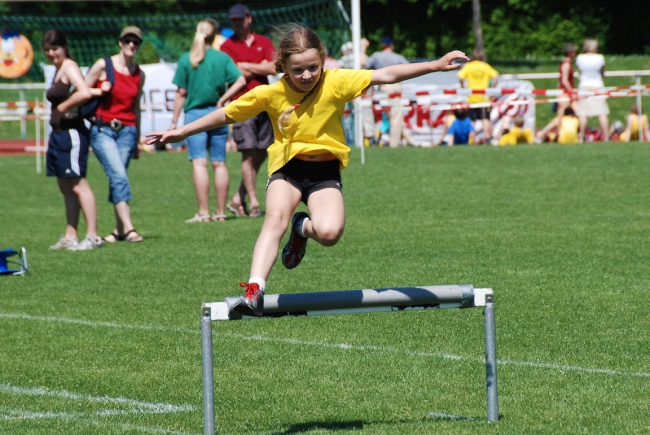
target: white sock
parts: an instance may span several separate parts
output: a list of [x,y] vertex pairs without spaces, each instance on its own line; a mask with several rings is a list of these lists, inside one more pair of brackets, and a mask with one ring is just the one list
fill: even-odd
[[250,284],[255,283],[259,285],[261,291],[264,292],[265,292],[266,286],[266,280],[260,277],[250,277],[248,284],[249,283]]
[[300,231],[298,231],[299,235],[303,237],[307,237],[304,232],[305,224],[306,221],[310,219],[309,217],[304,218],[304,219],[300,228]]

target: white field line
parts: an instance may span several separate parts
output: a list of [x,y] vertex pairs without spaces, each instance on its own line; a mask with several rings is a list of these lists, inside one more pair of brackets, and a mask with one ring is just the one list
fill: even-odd
[[[280,338],[257,335],[233,334],[227,334],[219,333],[215,338],[232,338],[268,342],[292,344],[299,346],[310,346],[350,350],[398,353],[423,357],[431,357],[464,361],[484,362],[483,358],[432,352],[414,351],[385,346],[359,345],[313,341],[285,338]],[[0,318],[8,318],[77,324],[95,327],[107,327],[144,330],[189,333],[200,334],[200,329],[193,329],[147,325],[134,325],[109,322],[98,322],[60,317],[33,316],[25,314],[0,313]],[[498,359],[497,364],[502,365],[509,365],[565,371],[569,371],[617,376],[626,376],[650,378],[650,372],[639,372],[602,368],[594,368],[569,365]]]
[[15,420],[38,419],[45,419],[50,418],[59,419],[80,420],[98,426],[117,426],[129,430],[136,430],[141,432],[165,434],[178,435],[196,435],[196,434],[160,428],[134,425],[130,424],[106,421],[94,420],[88,417],[95,416],[120,415],[128,414],[128,411],[105,410],[93,413],[77,413],[55,412],[32,412],[23,410],[5,409],[3,412],[9,413],[4,415],[0,415],[0,420]]
[[[50,390],[42,388],[26,387],[20,387],[9,384],[0,384],[0,393],[4,392],[18,394],[38,396],[47,396],[73,400],[78,400],[91,402],[130,406],[132,408],[126,413],[133,413],[154,414],[184,412],[194,411],[193,405],[174,405],[162,403],[151,403],[120,397],[96,396],[85,394],[74,393],[63,390]],[[93,414],[101,415],[105,412],[123,412],[120,410],[103,410]]]
[[26,411],[22,409],[8,409],[4,410],[0,410],[0,420],[15,420],[38,419],[78,419],[93,416],[98,416],[102,417],[111,416],[148,413],[141,410],[127,410],[105,409],[100,411],[84,413],[78,412],[71,413],[67,412],[38,412]]

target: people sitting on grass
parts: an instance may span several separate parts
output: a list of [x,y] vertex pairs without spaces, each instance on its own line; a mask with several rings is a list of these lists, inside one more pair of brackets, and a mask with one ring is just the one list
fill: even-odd
[[552,142],[556,141],[561,144],[579,143],[579,134],[578,136],[580,122],[574,111],[570,106],[565,109],[564,115],[560,118],[555,117],[553,121],[554,125],[552,129],[546,132],[544,136],[538,138],[539,140]]
[[[509,129],[508,126],[504,126],[504,132],[499,139],[498,146],[515,145],[523,143],[532,144],[534,139],[531,129],[527,128],[523,128],[524,124],[524,117],[517,115],[512,120],[515,126]],[[504,121],[509,123],[509,119],[505,119]]]
[[472,121],[468,116],[467,110],[463,108],[457,108],[454,112],[455,119],[447,131],[448,141],[448,146],[459,145],[469,145],[474,144],[475,132]]
[[642,141],[650,141],[650,129],[648,125],[648,118],[646,114],[639,115],[639,113],[637,105],[633,105],[630,109],[630,113],[628,114],[624,132],[620,136],[620,142],[628,142],[631,140],[640,140],[640,133],[642,133]]

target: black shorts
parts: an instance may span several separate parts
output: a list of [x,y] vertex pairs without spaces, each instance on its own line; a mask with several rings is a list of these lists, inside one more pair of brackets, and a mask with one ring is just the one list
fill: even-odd
[[468,112],[469,117],[473,121],[485,119],[490,119],[490,108],[488,107],[483,107],[481,108],[470,108]]
[[55,176],[59,178],[67,178],[86,177],[86,172],[89,148],[89,131],[84,127],[77,129],[73,129],[55,130],[51,133],[48,144],[48,149],[46,158],[47,176]]
[[263,112],[258,115],[243,122],[238,122],[233,125],[233,138],[237,145],[238,151],[243,151],[257,149],[265,150],[274,142],[273,127],[267,112]]
[[282,179],[289,183],[301,192],[301,202],[307,204],[310,195],[315,192],[327,188],[333,188],[342,191],[341,174],[339,168],[339,160],[335,160],[320,162],[314,162],[299,160],[294,158],[279,170],[272,174],[267,183],[267,188],[273,181]]

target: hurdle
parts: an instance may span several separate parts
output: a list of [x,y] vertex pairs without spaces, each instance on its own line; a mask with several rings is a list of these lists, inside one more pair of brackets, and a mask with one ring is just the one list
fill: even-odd
[[289,294],[270,294],[264,296],[263,317],[253,317],[243,316],[233,311],[234,306],[241,297],[228,297],[222,302],[202,303],[201,314],[202,368],[204,415],[204,435],[215,435],[215,421],[212,334],[212,321],[220,321],[276,318],[288,316],[305,316],[422,310],[431,309],[484,307],[484,317],[486,366],[487,415],[488,422],[495,422],[499,420],[497,385],[496,334],[493,290],[489,288],[473,288],[470,284],[454,285],[424,286],[397,288],[385,288]]

